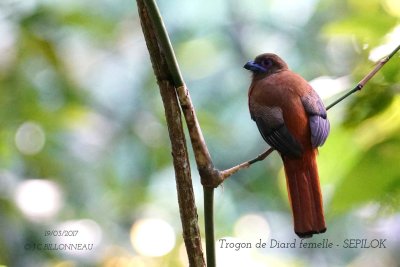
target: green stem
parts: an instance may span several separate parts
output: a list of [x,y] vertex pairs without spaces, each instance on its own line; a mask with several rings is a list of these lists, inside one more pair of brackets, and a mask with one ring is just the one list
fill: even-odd
[[326,107],[326,110],[328,110],[333,107],[352,94],[361,89],[361,88],[358,87],[358,84],[357,86],[348,92],[343,96],[336,100],[332,103]]
[[398,45],[392,52],[391,54],[387,56],[388,60],[396,54],[400,49],[400,45]]
[[204,205],[205,227],[206,250],[207,266],[210,267],[215,267],[216,265],[215,243],[214,230],[214,209],[213,211],[214,203],[213,205],[214,199],[214,188],[208,187],[203,187],[204,197]]
[[174,84],[176,88],[184,85],[184,81],[181,74],[177,60],[164,23],[155,0],[145,0],[145,4],[149,12],[149,16],[154,24],[157,38],[161,47],[161,49],[165,56],[169,70],[171,73]]

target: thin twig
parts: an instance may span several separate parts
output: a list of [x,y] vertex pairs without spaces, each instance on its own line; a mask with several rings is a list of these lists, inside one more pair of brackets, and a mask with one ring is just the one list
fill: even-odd
[[355,87],[343,96],[338,99],[331,104],[326,107],[326,110],[328,110],[349,96],[358,91],[362,89],[365,85],[382,67],[399,51],[400,47],[400,45],[399,45],[386,57],[380,60],[373,70],[368,73]]
[[271,147],[264,152],[253,159],[240,164],[233,167],[220,172],[220,174],[222,181],[229,177],[235,173],[243,169],[250,167],[253,163],[264,160],[267,157],[275,150]]

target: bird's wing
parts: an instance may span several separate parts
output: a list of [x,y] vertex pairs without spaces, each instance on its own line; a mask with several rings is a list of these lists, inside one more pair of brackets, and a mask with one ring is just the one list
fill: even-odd
[[311,133],[311,143],[314,148],[323,145],[329,133],[330,129],[330,124],[327,118],[327,114],[324,106],[322,101],[318,95],[314,90],[310,90],[310,92],[301,98],[304,108],[307,114],[308,114]]
[[252,118],[256,123],[261,134],[265,141],[272,147],[281,153],[282,155],[296,157],[300,157],[303,152],[301,144],[297,141],[289,131],[284,122],[283,114],[281,108],[277,107],[271,107],[258,105],[251,114]]

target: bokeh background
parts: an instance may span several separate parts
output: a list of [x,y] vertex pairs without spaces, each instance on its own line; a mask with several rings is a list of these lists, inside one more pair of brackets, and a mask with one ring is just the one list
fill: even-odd
[[[142,34],[135,1],[127,0],[1,0],[0,8],[0,266],[187,266],[181,230],[169,141],[161,101]],[[228,1],[224,0],[158,0],[159,4],[214,162],[219,169],[227,168],[256,156],[267,148],[248,112],[246,95],[251,75],[242,68],[245,62],[264,52],[274,52],[284,58],[292,69],[308,79],[327,104],[352,87],[384,56],[400,43],[400,0],[303,0],[299,1],[279,0]],[[221,249],[217,241],[218,266],[400,266],[400,75],[399,68],[400,58],[397,54],[363,90],[329,111],[332,131],[318,158],[329,231],[310,240],[318,243],[324,238],[341,246],[330,249]],[[268,242],[272,239],[293,243],[294,236],[280,157],[275,153],[264,161],[236,174],[216,190],[216,238],[243,242]],[[347,238],[386,239],[386,249],[341,248]],[[204,235],[202,189],[193,159],[192,170],[201,231]],[[52,246],[71,244],[88,244],[88,249],[56,249]],[[51,230],[78,230],[75,236],[59,237]],[[51,244],[41,250],[37,244]]]

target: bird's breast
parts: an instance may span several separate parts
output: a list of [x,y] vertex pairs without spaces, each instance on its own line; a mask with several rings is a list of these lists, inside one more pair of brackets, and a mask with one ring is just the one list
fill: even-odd
[[308,120],[305,110],[301,101],[301,96],[307,93],[309,86],[305,80],[295,73],[288,71],[284,71],[267,77],[266,78],[253,81],[249,89],[249,107],[252,118],[259,108],[263,106],[271,108],[279,108],[282,112],[285,125],[295,138],[304,145],[308,145],[310,138],[310,134]]

